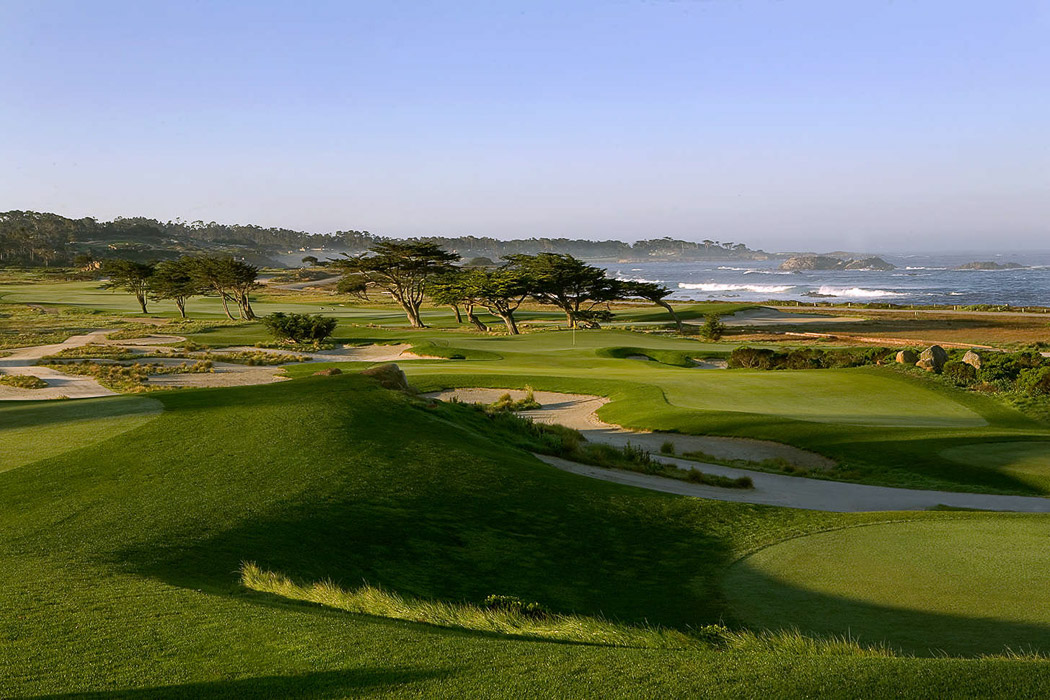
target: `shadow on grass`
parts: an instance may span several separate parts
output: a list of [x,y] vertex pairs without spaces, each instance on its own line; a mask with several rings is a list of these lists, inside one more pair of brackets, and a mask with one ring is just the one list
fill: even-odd
[[754,629],[777,631],[799,631],[804,634],[822,636],[848,636],[863,645],[886,645],[893,649],[918,656],[976,656],[984,654],[1001,654],[1008,650],[1020,653],[1036,652],[1050,653],[1050,626],[990,618],[979,618],[895,608],[802,589],[789,585],[748,564],[746,559],[733,565],[727,574],[725,584],[733,613]]
[[52,699],[83,700],[117,698],[141,699],[152,698],[222,698],[245,697],[268,698],[321,698],[357,695],[372,689],[381,689],[386,692],[401,690],[408,692],[407,686],[421,681],[438,680],[452,675],[451,671],[411,669],[353,669],[310,673],[301,675],[271,676],[191,683],[158,687],[44,695],[32,697]]

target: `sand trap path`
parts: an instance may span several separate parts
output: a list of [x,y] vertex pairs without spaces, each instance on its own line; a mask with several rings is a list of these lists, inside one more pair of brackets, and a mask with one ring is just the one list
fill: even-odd
[[[664,442],[673,442],[677,454],[700,451],[719,459],[758,462],[768,459],[783,459],[792,464],[810,469],[829,469],[835,466],[835,462],[821,455],[776,442],[739,438],[704,436],[630,430],[602,421],[594,412],[610,401],[604,397],[537,391],[533,396],[543,407],[538,410],[520,412],[539,423],[555,423],[578,430],[590,441],[622,447],[629,443],[657,454]],[[461,388],[426,395],[441,400],[455,399],[467,403],[492,403],[507,392],[517,400],[525,395],[525,391],[481,388]]]
[[51,355],[66,349],[102,342],[111,330],[101,330],[81,335],[73,336],[61,343],[16,349],[9,356],[0,358],[0,373],[5,374],[35,376],[47,382],[47,388],[29,390],[0,385],[0,400],[42,400],[63,398],[87,398],[116,395],[114,391],[102,387],[93,377],[69,375],[49,368],[35,366],[36,362],[47,355]]
[[[562,470],[589,477],[626,485],[680,495],[727,501],[771,505],[801,509],[846,512],[925,510],[941,505],[990,510],[1050,513],[1050,499],[1046,498],[907,489],[864,485],[760,472],[664,456],[657,452],[665,439],[680,440],[728,440],[738,454],[758,454],[747,449],[769,446],[789,449],[826,461],[824,457],[788,446],[760,441],[627,431],[603,422],[593,412],[609,400],[601,397],[535,391],[534,397],[544,406],[541,410],[521,412],[539,422],[554,422],[580,430],[589,440],[622,446],[628,441],[652,452],[654,459],[683,469],[698,468],[704,472],[734,478],[751,477],[754,489],[733,489],[714,487],[622,470],[599,468],[545,455],[534,455],[539,459]],[[518,398],[525,392],[496,389],[459,389],[427,394],[431,397],[490,403],[506,392]],[[714,449],[704,449],[710,454],[715,454]]]

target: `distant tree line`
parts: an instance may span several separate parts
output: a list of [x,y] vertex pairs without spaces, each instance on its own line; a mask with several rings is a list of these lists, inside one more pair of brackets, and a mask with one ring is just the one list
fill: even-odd
[[429,298],[433,303],[453,307],[459,322],[463,322],[460,306],[465,310],[467,321],[483,332],[488,329],[475,312],[480,306],[501,319],[509,334],[519,334],[515,313],[527,299],[557,308],[565,314],[566,324],[574,328],[596,328],[612,318],[610,302],[632,299],[644,300],[664,307],[681,329],[681,321],[665,298],[672,292],[660,284],[620,280],[609,277],[604,269],[587,264],[571,255],[562,253],[514,254],[505,257],[502,264],[493,267],[455,266],[460,257],[430,242],[384,242],[374,245],[367,253],[347,256],[330,264],[343,272],[337,290],[366,299],[371,291],[386,294],[402,307],[412,327],[425,328],[421,313],[422,302]]
[[[14,210],[0,213],[0,265],[49,266],[88,266],[105,259],[120,258],[142,262],[177,258],[181,256],[220,253],[240,258],[257,265],[276,265],[276,256],[299,250],[361,253],[380,243],[392,240],[363,231],[351,230],[317,234],[279,228],[197,221],[161,221],[141,217],[117,218],[106,223],[89,217],[73,219],[50,213]],[[559,237],[535,237],[507,241],[477,236],[446,237],[423,236],[406,240],[415,243],[429,243],[466,259],[481,257],[497,259],[513,255],[536,255],[542,253],[560,253],[586,259],[731,259],[764,258],[766,254],[748,249],[744,244],[711,240],[687,241],[667,237],[644,240],[632,244],[615,240],[594,241]]]

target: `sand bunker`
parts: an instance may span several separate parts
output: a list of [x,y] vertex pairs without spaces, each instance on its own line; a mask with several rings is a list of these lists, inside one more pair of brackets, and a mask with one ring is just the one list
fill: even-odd
[[[738,438],[686,435],[672,433],[633,431],[603,421],[594,413],[610,400],[604,397],[537,391],[533,396],[542,405],[541,409],[519,413],[541,423],[554,423],[578,430],[590,441],[621,447],[629,443],[657,454],[665,441],[674,444],[676,453],[701,452],[721,460],[741,460],[751,462],[759,462],[770,459],[782,459],[799,467],[824,470],[836,466],[834,461],[820,455],[776,442]],[[490,404],[507,392],[515,399],[523,398],[525,391],[487,388],[462,388],[427,394],[428,397],[444,400],[456,399],[463,402]]]

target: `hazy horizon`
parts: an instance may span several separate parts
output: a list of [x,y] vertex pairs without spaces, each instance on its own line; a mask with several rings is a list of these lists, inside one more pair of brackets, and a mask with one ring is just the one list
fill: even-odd
[[253,224],[322,233],[354,228],[392,237],[433,235],[637,240],[664,236],[741,242],[768,251],[951,252],[1020,252],[1050,249],[1050,90],[1050,5],[1034,0],[995,5],[973,2],[621,2],[318,3],[305,8],[274,2],[187,5],[173,2],[11,3],[0,5],[0,86],[6,99],[0,109],[0,207],[105,219],[127,216]]

